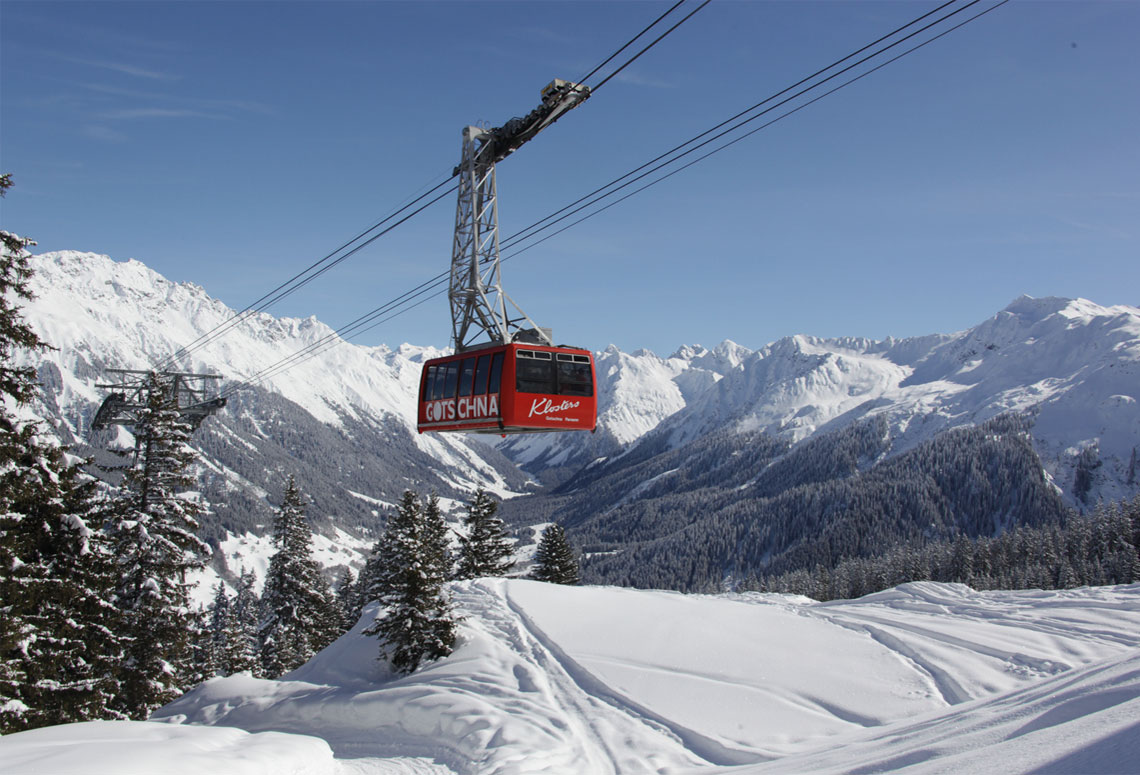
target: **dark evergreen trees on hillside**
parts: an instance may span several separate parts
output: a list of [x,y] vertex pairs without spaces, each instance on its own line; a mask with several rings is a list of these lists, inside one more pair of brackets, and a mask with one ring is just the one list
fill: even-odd
[[451,653],[455,639],[455,620],[445,585],[451,575],[452,561],[448,544],[448,531],[434,494],[421,506],[413,492],[406,491],[376,547],[372,565],[371,594],[380,602],[382,614],[365,633],[381,637],[380,654],[397,672],[411,673],[423,663],[441,658]]
[[97,529],[100,520],[94,480],[80,471],[78,463],[67,464],[63,450],[40,442],[32,432],[18,434],[26,446],[13,456],[10,449],[0,453],[5,469],[0,478],[0,596],[3,603],[0,631],[7,630],[18,637],[1,644],[0,703],[8,710],[23,709],[0,722],[4,731],[118,716],[110,708],[119,689],[114,670],[123,653],[118,613],[110,601],[116,583],[108,547]]
[[[25,248],[37,244],[32,240],[0,229],[0,395],[7,402],[22,404],[34,399],[38,389],[35,371],[31,366],[16,366],[12,357],[16,350],[40,350],[51,349],[24,320],[19,306],[20,302],[34,298],[27,284],[34,273],[29,263],[30,254]],[[10,174],[2,174],[0,178],[0,197],[5,196],[12,183]],[[8,425],[13,424],[6,411],[5,415]]]
[[262,668],[266,677],[275,678],[302,665],[340,634],[340,613],[330,587],[312,556],[312,533],[307,520],[301,493],[290,475],[274,524],[274,544],[277,550],[270,561],[262,597],[262,619],[260,628]]
[[341,631],[348,631],[358,622],[360,609],[358,605],[359,591],[356,578],[351,568],[345,567],[334,589],[334,594],[336,598],[341,615]]
[[258,631],[260,620],[260,600],[254,588],[256,580],[254,573],[243,569],[239,577],[235,596],[231,604],[230,628],[226,637],[226,660],[225,667],[229,674],[248,672],[257,678],[262,676],[259,648]]
[[507,535],[503,521],[496,514],[498,504],[480,487],[473,496],[467,507],[467,511],[463,518],[466,535],[461,536],[456,575],[457,579],[470,579],[487,576],[505,576],[513,567],[513,545]]
[[1018,528],[998,536],[970,539],[961,534],[952,541],[917,542],[894,547],[876,557],[848,558],[831,567],[820,565],[811,570],[801,569],[765,578],[757,587],[766,591],[801,594],[820,600],[857,597],[908,582],[925,580],[963,583],[980,590],[999,589],[1056,589],[1140,582],[1140,496],[1131,502],[1098,507],[1091,516],[1073,516],[1067,523]]
[[[115,609],[107,602],[114,582],[106,547],[98,531],[97,502],[94,481],[80,471],[80,461],[69,457],[63,449],[41,437],[39,425],[17,419],[18,408],[35,398],[38,388],[34,369],[14,365],[13,354],[20,349],[38,350],[48,348],[22,318],[19,303],[32,297],[27,284],[32,274],[25,248],[35,242],[0,230],[0,733],[59,723],[116,716],[107,708],[117,690],[112,668],[121,653]],[[0,175],[0,197],[11,185],[10,175]]]
[[204,509],[191,494],[195,481],[189,469],[195,455],[188,444],[191,428],[180,420],[177,405],[155,373],[150,375],[147,404],[140,412],[135,426],[137,462],[127,470],[111,509],[109,525],[119,580],[114,600],[123,615],[128,642],[119,709],[132,719],[145,719],[150,712],[177,697],[193,673],[191,662],[191,631],[195,614],[191,611],[188,572],[202,568],[211,550],[197,537],[198,519]]
[[352,606],[348,610],[348,618],[358,622],[365,606],[378,599],[383,590],[384,572],[382,561],[382,553],[384,549],[384,537],[382,532],[381,537],[373,544],[366,559],[364,566],[354,584],[353,594],[351,600]]
[[569,585],[577,585],[580,580],[579,562],[561,525],[552,524],[544,530],[536,551],[535,563],[530,576],[536,580]]
[[[845,558],[880,556],[886,547],[952,539],[961,531],[968,537],[994,535],[1020,524],[1033,526],[1064,521],[1068,512],[1059,494],[1046,478],[1028,432],[1029,418],[1004,414],[978,426],[951,430],[896,456],[880,460],[885,428],[879,418],[813,439],[788,451],[784,457],[766,463],[731,487],[710,486],[693,491],[667,491],[672,481],[695,478],[684,471],[732,465],[714,458],[720,453],[703,438],[678,450],[686,455],[672,458],[681,472],[645,470],[654,476],[643,488],[630,481],[636,495],[608,507],[596,502],[593,491],[604,489],[601,484],[574,496],[563,511],[554,513],[591,552],[583,571],[589,582],[696,591],[718,590],[727,578],[834,567]],[[589,506],[591,514],[579,522],[579,509]],[[729,448],[729,457],[746,458],[746,448],[738,455]]]
[[209,608],[204,636],[203,650],[207,653],[203,672],[206,679],[219,675],[223,676],[231,674],[227,663],[228,639],[233,626],[233,614],[231,601],[226,591],[225,583],[219,580],[215,588],[214,597]]

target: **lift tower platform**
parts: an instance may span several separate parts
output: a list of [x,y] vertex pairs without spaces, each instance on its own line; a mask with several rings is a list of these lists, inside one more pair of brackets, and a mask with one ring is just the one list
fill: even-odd
[[174,400],[181,420],[196,431],[206,417],[225,406],[227,400],[221,397],[207,398],[206,381],[221,379],[220,375],[165,371],[157,372],[143,370],[105,369],[114,381],[96,385],[102,389],[108,389],[112,391],[102,403],[92,423],[92,428],[98,430],[114,425],[133,426],[138,422],[140,410],[146,408],[151,374],[156,375],[166,394]]

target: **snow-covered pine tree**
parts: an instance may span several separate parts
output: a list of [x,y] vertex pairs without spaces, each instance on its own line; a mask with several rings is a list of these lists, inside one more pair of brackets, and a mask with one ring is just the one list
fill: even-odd
[[102,535],[91,527],[99,522],[94,479],[81,472],[77,462],[67,463],[64,451],[37,439],[32,425],[18,435],[26,447],[12,458],[7,450],[0,454],[4,467],[0,482],[0,593],[6,625],[17,627],[21,637],[0,655],[12,683],[0,682],[0,698],[14,703],[9,710],[23,708],[19,718],[5,718],[0,732],[79,721],[119,717],[110,708],[119,689],[115,674],[123,650],[116,608],[109,602],[115,586],[112,561]]
[[261,676],[258,634],[260,603],[254,587],[256,579],[253,572],[243,569],[240,575],[235,596],[231,604],[230,629],[227,633],[225,663],[230,674],[248,672],[257,677]]
[[[35,242],[0,230],[0,733],[52,724],[116,716],[107,707],[117,689],[113,670],[121,651],[113,607],[107,603],[114,580],[102,536],[94,529],[97,505],[94,481],[80,471],[80,462],[57,445],[41,438],[38,424],[17,419],[16,412],[38,393],[34,368],[15,366],[12,356],[17,349],[41,350],[48,347],[23,320],[18,302],[32,298],[27,285],[32,273],[25,248]],[[11,185],[10,175],[0,175],[0,197]]]
[[[34,373],[14,367],[12,360],[13,350],[22,347],[41,349],[45,346],[21,317],[16,306],[20,300],[32,296],[26,284],[31,274],[26,248],[35,242],[6,231],[0,231],[0,396],[4,400],[0,407],[0,461],[6,466],[23,448],[15,422],[10,413],[12,406],[26,401],[34,395]],[[15,604],[15,576],[21,569],[20,551],[10,526],[20,519],[18,512],[12,512],[8,497],[0,492],[0,515],[0,594],[0,664],[0,733],[22,728],[20,720],[30,708],[21,698],[21,687],[26,684],[25,665],[12,658],[23,651],[22,646],[33,633],[21,607]],[[12,183],[10,174],[0,175],[0,196],[4,196]]]
[[211,615],[209,610],[200,606],[193,611],[195,612],[188,625],[190,648],[185,671],[181,681],[181,688],[187,689],[219,675],[221,670],[212,638]]
[[225,583],[219,580],[215,589],[214,598],[210,606],[204,646],[207,658],[203,671],[207,678],[220,675],[224,676],[232,674],[228,663],[229,638],[233,630],[233,616],[232,603],[226,591]]
[[405,491],[395,513],[390,519],[374,553],[375,565],[384,571],[377,573],[373,585],[384,614],[364,633],[381,636],[380,653],[398,672],[411,673],[424,662],[441,658],[451,653],[455,638],[455,621],[445,586],[450,574],[452,562],[448,546],[447,529],[434,494],[423,507],[417,502],[415,492]]
[[177,697],[193,677],[191,638],[196,612],[191,610],[189,572],[202,568],[211,550],[196,534],[203,509],[191,493],[195,481],[189,470],[195,454],[188,444],[191,428],[180,420],[178,407],[157,375],[152,373],[148,379],[147,404],[139,413],[135,427],[137,458],[135,465],[127,470],[112,507],[109,526],[119,578],[115,600],[124,617],[128,639],[119,709],[132,719],[144,719],[153,710]]
[[[34,297],[27,284],[34,273],[29,263],[30,255],[26,248],[37,243],[32,240],[0,229],[0,395],[4,398],[6,413],[12,409],[11,404],[23,404],[33,399],[39,389],[34,367],[15,365],[12,356],[16,350],[44,350],[50,348],[24,320],[19,305],[21,300],[29,300]],[[12,183],[10,174],[2,174],[0,178],[0,197],[5,196]]]
[[535,563],[530,576],[536,580],[569,585],[577,585],[580,580],[579,562],[563,529],[557,524],[551,524],[544,530],[535,554]]
[[513,567],[513,545],[506,533],[503,521],[496,516],[498,505],[480,486],[469,503],[462,521],[468,534],[461,536],[456,579],[470,579],[487,576],[505,576]]
[[312,555],[312,532],[305,515],[304,501],[291,475],[287,482],[282,503],[275,518],[273,539],[276,551],[270,560],[261,602],[262,612],[260,631],[262,668],[266,677],[275,678],[302,665],[338,636],[340,619],[335,598]]
[[354,606],[349,612],[349,618],[358,621],[363,612],[363,607],[379,598],[386,583],[385,559],[383,555],[386,550],[383,533],[371,548],[368,557],[355,584]]
[[359,613],[354,617],[352,613],[358,611],[357,599],[359,595],[356,582],[356,578],[351,568],[345,567],[334,589],[341,616],[341,631],[345,632],[352,628],[359,619]]

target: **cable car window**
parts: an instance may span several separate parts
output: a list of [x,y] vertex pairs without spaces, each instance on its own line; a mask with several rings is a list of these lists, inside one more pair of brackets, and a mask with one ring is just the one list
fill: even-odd
[[444,388],[442,398],[454,398],[456,394],[456,390],[458,378],[459,366],[459,361],[454,361],[447,364],[444,383]]
[[432,387],[431,400],[440,400],[443,396],[446,371],[446,364],[440,364],[433,367],[436,376]]
[[423,391],[421,400],[431,400],[433,396],[433,388],[436,376],[436,366],[430,366],[427,371],[426,377],[424,381]]
[[475,374],[473,394],[478,395],[482,395],[486,393],[491,359],[489,355],[483,355],[478,358]]
[[496,394],[500,392],[501,382],[501,374],[504,357],[503,351],[493,354],[487,388],[487,393]]
[[516,361],[516,388],[518,392],[555,394],[555,378],[554,363],[549,352],[518,350]]
[[472,383],[474,374],[475,358],[467,358],[462,361],[459,382],[459,396],[469,396],[472,392]]
[[558,393],[563,395],[586,396],[592,396],[593,390],[590,366],[588,362],[584,363],[562,360],[561,355],[558,362]]

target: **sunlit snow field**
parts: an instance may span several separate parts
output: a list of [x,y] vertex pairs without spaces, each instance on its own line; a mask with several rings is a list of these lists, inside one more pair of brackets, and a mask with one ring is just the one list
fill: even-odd
[[483,580],[453,585],[461,626],[460,645],[452,656],[405,678],[391,675],[376,659],[376,642],[355,629],[284,680],[266,681],[242,675],[212,680],[155,714],[153,722],[100,722],[48,728],[0,738],[0,772],[78,774],[325,773],[735,773],[1137,773],[1140,745],[1140,585],[1050,592],[977,592],[961,586],[918,582],[856,600],[827,603],[776,595],[705,596],[601,587],[564,587],[527,581]]

